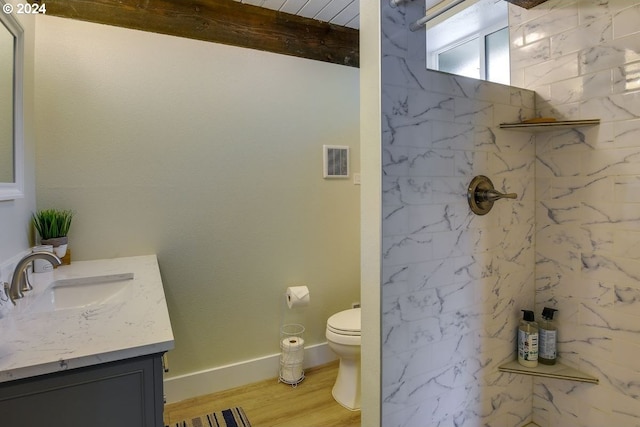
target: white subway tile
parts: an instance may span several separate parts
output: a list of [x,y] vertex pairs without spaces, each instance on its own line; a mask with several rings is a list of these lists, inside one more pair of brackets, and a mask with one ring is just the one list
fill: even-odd
[[382,265],[397,265],[409,262],[417,262],[429,260],[432,256],[432,244],[430,236],[423,234],[418,235],[396,236],[383,237],[382,242]]
[[612,93],[612,82],[611,73],[608,69],[600,72],[551,83],[551,101],[556,104],[563,104],[575,102],[590,98],[606,96]]
[[606,69],[611,69],[622,65],[640,60],[640,33],[636,33],[631,35],[619,38],[586,48],[580,52],[580,74],[587,74]]
[[618,93],[630,91],[634,91],[640,89],[640,62],[636,62],[634,63],[628,64],[617,67],[612,70],[613,76],[612,75],[613,91],[614,93]]
[[607,41],[612,40],[613,36],[612,24],[610,15],[597,20],[591,20],[586,23],[576,27],[569,27],[563,32],[557,33],[550,38],[551,48],[551,57],[557,57],[582,50],[586,46],[597,45]]
[[613,124],[614,128],[613,132],[614,134],[614,143],[615,147],[624,148],[629,147],[637,147],[640,140],[640,120],[627,120],[625,121],[616,122]]
[[618,176],[614,178],[613,191],[614,201],[622,203],[640,203],[640,176]]
[[577,53],[571,54],[556,58],[528,67],[525,71],[525,81],[526,87],[530,87],[553,82],[577,76],[579,75],[579,61]]
[[625,9],[613,15],[613,19],[614,37],[617,38],[640,32],[640,27],[637,22],[640,22],[640,5],[635,5]]
[[[550,50],[550,43],[549,39],[544,39],[519,48],[512,47],[510,54],[511,55],[510,60],[511,67],[515,69],[522,69],[526,74],[526,68],[533,65],[546,61],[551,57]],[[526,87],[528,86],[520,85],[520,87]],[[515,85],[514,80],[511,85]]]
[[574,28],[578,26],[578,9],[572,6],[558,8],[551,14],[547,14],[537,19],[531,20],[526,22],[524,31],[525,43],[529,43],[544,38],[548,38]]
[[492,126],[494,122],[493,115],[494,106],[492,103],[465,98],[457,97],[454,103],[454,121],[457,123],[478,125],[485,126]]
[[611,249],[615,256],[631,258],[631,259],[640,260],[640,232],[632,230],[618,230],[613,232],[615,240],[615,247]]

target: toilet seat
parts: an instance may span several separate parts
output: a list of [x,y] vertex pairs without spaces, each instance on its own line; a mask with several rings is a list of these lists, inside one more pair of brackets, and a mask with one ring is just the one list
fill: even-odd
[[327,330],[335,334],[345,336],[354,336],[361,337],[361,308],[356,308],[354,309],[350,309],[339,312],[331,316],[327,321]]
[[347,335],[336,333],[327,328],[325,332],[325,336],[330,343],[333,343],[348,346],[361,346],[361,335]]

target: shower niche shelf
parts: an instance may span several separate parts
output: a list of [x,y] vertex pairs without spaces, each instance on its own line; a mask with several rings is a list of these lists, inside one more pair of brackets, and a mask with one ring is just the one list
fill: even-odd
[[558,362],[554,365],[546,365],[540,364],[534,368],[525,367],[519,364],[517,360],[514,360],[499,367],[498,370],[501,372],[515,373],[525,375],[542,377],[575,381],[596,384],[600,383],[598,379],[575,369]]
[[499,126],[500,129],[504,129],[517,131],[534,132],[544,132],[564,129],[600,125],[600,119],[585,119],[583,120],[571,120],[547,122],[529,123],[501,123]]

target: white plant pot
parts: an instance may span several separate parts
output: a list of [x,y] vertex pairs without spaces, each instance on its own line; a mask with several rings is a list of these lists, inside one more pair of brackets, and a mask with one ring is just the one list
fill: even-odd
[[41,240],[42,245],[53,245],[53,251],[60,259],[66,255],[68,244],[68,240],[67,236],[61,237]]
[[53,248],[54,253],[60,258],[63,258],[66,254],[68,245],[66,244],[64,244]]

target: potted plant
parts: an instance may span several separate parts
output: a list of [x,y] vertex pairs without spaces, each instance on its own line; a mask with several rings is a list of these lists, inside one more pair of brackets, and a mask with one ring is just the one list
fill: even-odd
[[57,256],[61,258],[65,256],[67,251],[68,239],[67,235],[70,227],[73,216],[72,211],[68,210],[48,209],[38,211],[32,215],[32,221],[37,231],[41,238],[41,245],[52,245]]

